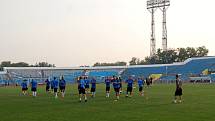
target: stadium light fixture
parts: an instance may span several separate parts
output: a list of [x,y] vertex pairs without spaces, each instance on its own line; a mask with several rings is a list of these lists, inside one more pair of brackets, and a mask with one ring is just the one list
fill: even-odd
[[156,8],[165,7],[166,6],[170,6],[170,0],[148,0],[147,3],[147,9]]

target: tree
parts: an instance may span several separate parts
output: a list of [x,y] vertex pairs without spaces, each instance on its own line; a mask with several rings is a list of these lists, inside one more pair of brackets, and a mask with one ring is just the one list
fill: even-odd
[[50,64],[46,62],[40,62],[38,63],[37,63],[33,66],[38,67],[55,67],[55,65],[54,64]]
[[187,59],[188,59],[188,55],[186,49],[184,48],[178,48],[178,56],[176,62],[181,62]]
[[127,64],[128,63],[121,61],[117,61],[119,62],[111,63],[100,63],[98,62],[93,65],[93,67],[102,66],[126,66]]
[[1,67],[11,67],[11,61],[4,61],[2,62],[1,63]]
[[165,64],[170,63],[176,62],[177,58],[177,52],[174,50],[167,50],[169,51],[164,51],[166,59],[164,62]]
[[209,51],[208,48],[207,50],[205,46],[201,46],[203,47],[199,47],[196,49],[196,53],[198,57],[200,57],[207,56]]
[[183,48],[179,48],[176,50],[170,50],[164,51],[160,49],[158,49],[156,55],[155,55],[151,57],[145,57],[145,59],[141,60],[139,58],[133,57],[129,63],[131,64],[129,65],[139,65],[156,64],[168,64],[176,62],[182,62],[189,58],[196,57],[200,57],[207,56],[208,52],[209,52],[207,48],[204,46],[196,48],[191,47]]
[[29,65],[29,64],[25,62],[11,63],[11,61],[5,61],[1,62],[1,65],[0,66],[3,71],[3,67],[55,67],[55,65],[54,64],[50,64],[46,62],[39,62],[37,65],[37,63],[34,65]]
[[125,62],[116,62],[115,65],[118,66],[126,66],[128,64]]
[[189,58],[193,57],[197,57],[197,53],[195,49],[196,48],[191,47],[187,47],[186,50],[188,57]]
[[150,63],[144,60],[140,60],[139,64],[137,65],[146,65],[150,64]]
[[132,57],[132,59],[129,63],[129,65],[138,65],[140,63],[140,59],[136,58],[137,57]]
[[13,63],[12,62],[11,67],[29,67],[29,64],[24,62],[19,62],[17,63]]

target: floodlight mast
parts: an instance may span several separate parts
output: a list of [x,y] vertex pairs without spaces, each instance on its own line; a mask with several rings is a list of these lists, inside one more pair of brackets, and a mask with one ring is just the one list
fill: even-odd
[[162,32],[162,45],[163,51],[167,51],[167,35],[166,18],[166,11],[167,9],[170,5],[170,0],[148,0],[147,3],[147,8],[150,12],[152,15],[151,30],[151,34],[150,51],[150,56],[152,56],[156,54],[156,49],[155,32],[155,28],[154,13],[156,9],[156,8],[160,8],[163,13],[163,17],[162,28],[163,29]]
[[155,24],[154,15],[156,8],[154,8],[154,6],[152,2],[151,1],[147,1],[147,8],[151,14],[151,32],[150,47],[150,55],[151,57],[155,55],[156,53],[156,46],[155,31]]
[[163,20],[162,24],[163,22],[162,27],[162,43],[163,51],[167,51],[168,47],[167,49],[167,27],[166,22],[167,24],[166,19],[166,12],[168,8],[170,5],[170,1],[168,0],[164,0],[162,4],[159,6],[161,6],[160,9],[163,13]]

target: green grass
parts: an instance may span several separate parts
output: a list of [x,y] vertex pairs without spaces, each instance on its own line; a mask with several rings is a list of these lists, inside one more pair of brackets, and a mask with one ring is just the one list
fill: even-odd
[[183,87],[183,103],[179,104],[172,104],[173,95],[175,90],[175,85],[155,85],[151,88],[143,88],[148,94],[144,97],[138,96],[137,91],[138,90],[136,87],[134,96],[131,98],[125,98],[125,94],[121,95],[120,100],[116,102],[114,101],[115,97],[112,90],[111,97],[110,99],[105,98],[105,88],[103,84],[98,85],[96,97],[95,99],[89,98],[88,103],[82,102],[83,103],[78,102],[77,86],[68,85],[65,98],[63,99],[59,98],[55,100],[53,95],[44,93],[45,87],[40,87],[38,90],[38,97],[34,98],[30,96],[20,96],[20,87],[0,87],[0,121],[215,121],[215,85],[203,84],[184,84]]

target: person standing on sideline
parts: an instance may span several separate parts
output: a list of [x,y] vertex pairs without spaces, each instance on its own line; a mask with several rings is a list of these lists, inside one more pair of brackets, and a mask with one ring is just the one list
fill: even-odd
[[182,82],[179,78],[179,76],[177,73],[176,78],[176,91],[175,92],[174,103],[177,103],[177,96],[179,98],[178,102],[181,103],[182,101]]
[[53,84],[53,86],[55,98],[58,98],[58,93],[57,95],[58,87],[59,83],[56,77],[54,77]]
[[33,97],[36,97],[37,93],[37,81],[33,79],[32,78],[31,85],[31,89]]
[[151,87],[153,83],[153,78],[151,76],[150,78],[150,83]]
[[59,86],[61,94],[62,94],[62,98],[64,98],[65,94],[66,82],[64,79],[64,77],[62,76],[59,82]]
[[148,89],[150,86],[150,80],[147,76],[146,81],[146,82]]

